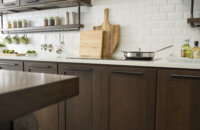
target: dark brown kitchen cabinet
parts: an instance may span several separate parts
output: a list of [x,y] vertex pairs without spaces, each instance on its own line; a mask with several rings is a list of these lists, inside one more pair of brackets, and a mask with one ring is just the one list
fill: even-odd
[[23,71],[23,62],[19,61],[15,61],[5,60],[1,60],[0,63],[0,68],[3,69],[8,70],[12,70]]
[[200,128],[200,101],[199,103],[200,95],[200,71],[184,70],[160,70],[158,71],[158,75],[157,106],[157,113],[156,126],[156,130],[199,130]]
[[92,130],[93,112],[93,105],[92,107],[93,101],[93,92],[92,94],[93,86],[93,70],[90,66],[86,65],[65,64],[64,64],[59,64],[59,74],[66,75],[75,75],[79,77],[79,94],[78,96],[68,100],[65,102],[66,112],[65,111],[66,117],[65,119],[66,123],[66,130]]
[[32,72],[36,72],[47,73],[57,74],[57,63],[43,62],[24,62],[24,71]]
[[15,7],[19,6],[20,2],[20,0],[8,0],[10,1],[6,0],[0,0],[0,9],[9,8]]
[[[38,121],[39,127],[42,130],[59,130],[59,108],[58,104],[57,104],[50,106],[37,111],[34,113]],[[32,72],[47,73],[57,74],[57,63],[41,62],[24,62],[24,71]]]
[[103,79],[101,95],[102,93],[102,98],[103,106],[102,104],[101,125],[101,130],[154,130],[155,117],[156,83],[156,69],[134,68],[116,67],[112,67],[107,70],[101,70],[105,72],[102,77]]

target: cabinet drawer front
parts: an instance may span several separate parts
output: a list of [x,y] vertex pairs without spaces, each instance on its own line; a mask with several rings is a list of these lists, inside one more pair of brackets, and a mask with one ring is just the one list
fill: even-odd
[[78,72],[79,74],[84,73],[82,74],[92,72],[92,68],[89,67],[91,66],[86,65],[82,65],[68,64],[59,64],[59,74],[67,74],[67,73],[71,74],[75,74],[75,76]]
[[200,71],[186,70],[159,70],[158,73],[160,76],[157,78],[162,79],[167,78],[169,80],[186,80],[199,81],[200,79]]
[[23,62],[17,61],[0,61],[0,67],[1,69],[10,70],[16,70],[23,71]]
[[57,74],[57,63],[40,62],[24,62],[24,70],[30,72],[37,72],[48,73]]

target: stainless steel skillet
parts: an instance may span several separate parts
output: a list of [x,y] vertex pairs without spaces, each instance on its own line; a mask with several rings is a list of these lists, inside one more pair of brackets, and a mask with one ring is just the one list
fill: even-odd
[[153,58],[154,58],[156,53],[172,47],[173,47],[173,45],[169,45],[171,46],[168,46],[164,48],[158,50],[154,52],[142,52],[140,48],[139,47],[139,51],[130,52],[128,51],[123,51],[124,55],[126,59],[141,60],[153,60]]

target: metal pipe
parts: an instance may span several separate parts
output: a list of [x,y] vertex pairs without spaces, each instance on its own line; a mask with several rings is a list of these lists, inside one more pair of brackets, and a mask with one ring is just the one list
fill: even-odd
[[194,0],[191,0],[191,18],[195,17],[194,16]]

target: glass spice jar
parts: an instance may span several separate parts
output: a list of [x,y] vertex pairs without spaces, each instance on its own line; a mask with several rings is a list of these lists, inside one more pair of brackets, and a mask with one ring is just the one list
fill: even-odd
[[48,20],[49,19],[45,18],[44,17],[43,26],[48,26]]
[[59,17],[57,15],[55,25],[57,26],[61,25],[61,21]]
[[13,28],[17,28],[17,21],[13,21]]
[[18,28],[22,28],[22,21],[20,19],[18,22]]
[[27,25],[27,20],[25,18],[23,21],[23,28],[25,28],[29,25]]
[[12,25],[10,21],[8,21],[8,29],[12,28]]
[[49,25],[51,26],[55,26],[55,20],[52,16],[49,20]]

